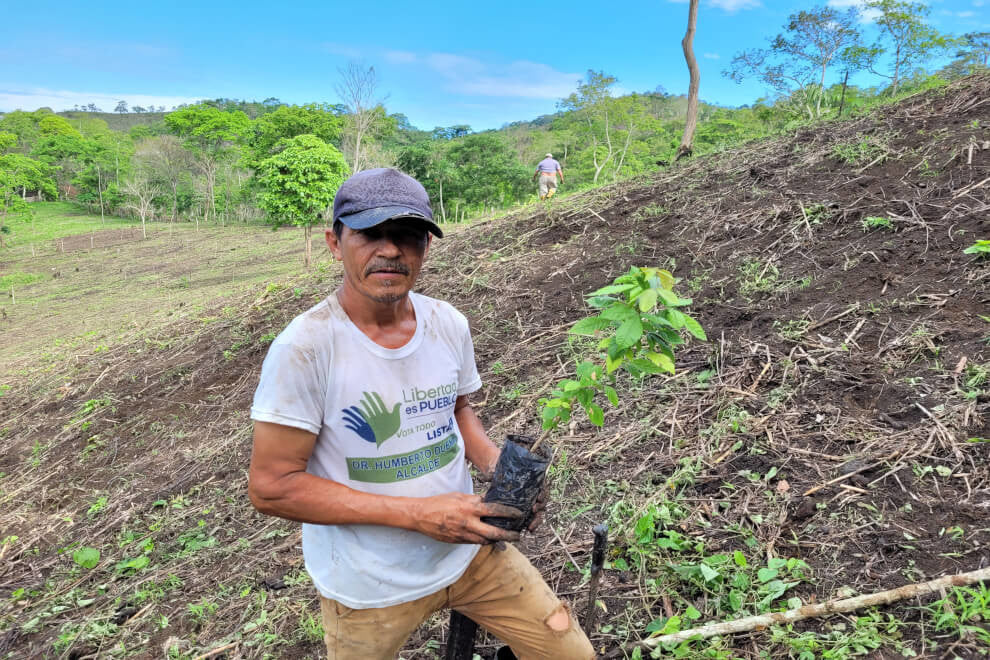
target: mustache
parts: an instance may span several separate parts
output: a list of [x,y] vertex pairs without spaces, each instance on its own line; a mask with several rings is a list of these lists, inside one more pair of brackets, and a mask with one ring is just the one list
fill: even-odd
[[396,272],[407,276],[410,272],[408,267],[399,261],[381,260],[376,260],[367,267],[364,274],[366,276],[376,272],[383,271]]

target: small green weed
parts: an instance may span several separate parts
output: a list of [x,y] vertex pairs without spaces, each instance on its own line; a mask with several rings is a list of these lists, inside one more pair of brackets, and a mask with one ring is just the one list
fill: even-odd
[[108,506],[108,496],[103,495],[97,498],[90,506],[87,511],[87,516],[91,518],[102,512]]
[[846,164],[856,166],[874,163],[878,164],[884,162],[889,154],[889,149],[885,142],[873,136],[865,136],[857,142],[838,144],[833,147],[832,154],[836,159]]
[[933,621],[936,631],[956,634],[961,639],[972,638],[984,645],[990,646],[990,630],[987,625],[990,620],[990,586],[982,584],[972,587],[956,587],[944,598],[929,605],[924,610]]
[[820,630],[797,632],[792,623],[785,626],[774,626],[770,628],[771,642],[787,649],[787,656],[799,660],[814,660],[818,658],[833,660],[845,660],[850,658],[866,656],[886,645],[891,645],[905,657],[910,657],[916,654],[900,642],[900,630],[905,624],[892,615],[885,615],[872,611],[852,619],[851,626],[845,622],[827,623]]
[[985,258],[990,257],[990,240],[977,240],[974,244],[962,251],[966,254],[973,254]]
[[866,232],[877,229],[882,229],[894,231],[894,227],[893,223],[890,219],[883,216],[867,216],[861,222],[863,231]]
[[663,205],[654,203],[640,207],[635,213],[635,217],[642,219],[661,217],[668,214],[669,210]]
[[758,293],[774,292],[780,285],[780,276],[779,269],[771,262],[764,262],[757,258],[753,258],[745,261],[739,268],[737,278],[740,294],[747,298]]
[[811,324],[811,321],[804,319],[797,319],[784,322],[775,320],[773,323],[773,330],[783,339],[789,341],[799,341],[807,331]]

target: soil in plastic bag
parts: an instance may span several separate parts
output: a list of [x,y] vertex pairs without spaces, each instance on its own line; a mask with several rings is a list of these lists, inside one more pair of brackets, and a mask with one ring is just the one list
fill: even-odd
[[527,449],[534,443],[534,439],[528,436],[508,435],[496,466],[491,485],[484,497],[484,501],[503,504],[517,508],[527,515],[523,518],[482,517],[482,521],[497,527],[513,531],[520,531],[529,526],[533,519],[533,506],[543,486],[549,461],[544,448],[540,447],[535,455]]

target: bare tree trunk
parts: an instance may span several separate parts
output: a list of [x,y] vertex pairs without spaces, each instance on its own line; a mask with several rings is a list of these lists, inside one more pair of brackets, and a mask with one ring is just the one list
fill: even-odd
[[699,85],[700,87],[700,72],[693,51],[693,39],[695,35],[699,0],[690,0],[688,26],[682,45],[684,55],[690,75],[690,80],[685,127],[675,160],[679,160],[692,154],[693,138],[697,123]]
[[101,224],[105,225],[104,204],[102,192],[101,168],[97,166],[98,178],[98,188],[100,205],[101,217]]
[[439,201],[442,221],[446,223],[446,218],[443,199],[443,188],[442,175],[439,179]]
[[842,89],[842,93],[840,99],[840,104],[838,112],[838,116],[841,118],[844,105],[844,99],[846,92],[849,73],[848,68],[845,72]]
[[309,225],[305,225],[304,228],[305,253],[304,262],[304,266],[308,269],[311,264],[312,244],[311,246],[312,227]]

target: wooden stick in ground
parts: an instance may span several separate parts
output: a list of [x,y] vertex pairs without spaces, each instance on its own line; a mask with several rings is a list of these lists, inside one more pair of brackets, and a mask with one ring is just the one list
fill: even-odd
[[714,623],[672,634],[664,635],[642,641],[638,645],[650,648],[654,648],[662,644],[681,642],[693,638],[703,638],[749,631],[777,624],[783,624],[821,616],[852,611],[867,607],[887,604],[906,599],[924,596],[942,591],[947,588],[970,585],[979,582],[990,580],[990,567],[965,573],[947,576],[926,582],[910,584],[895,589],[838,600],[833,600],[781,612],[753,616],[731,621]]

